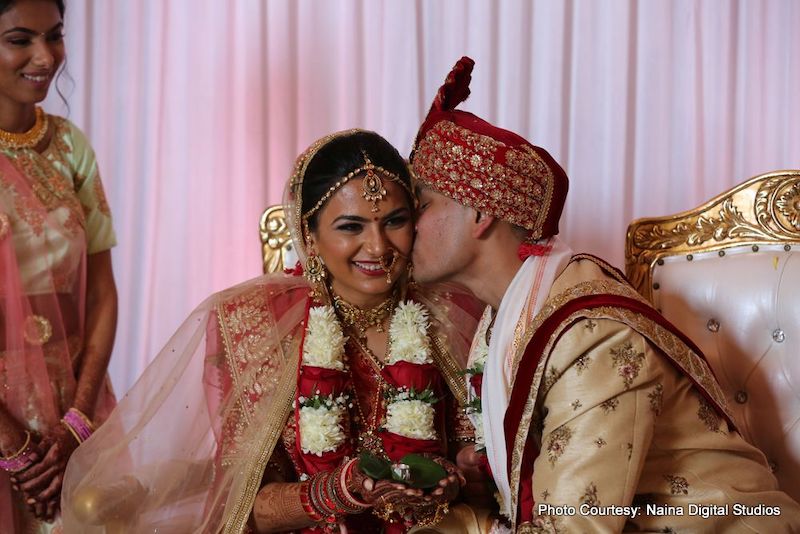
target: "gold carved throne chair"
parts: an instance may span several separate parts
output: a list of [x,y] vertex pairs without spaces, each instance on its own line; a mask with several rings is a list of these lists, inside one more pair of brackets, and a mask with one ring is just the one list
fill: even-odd
[[635,220],[628,228],[626,243],[626,271],[633,285],[702,349],[726,394],[743,437],[763,451],[782,489],[796,500],[800,499],[800,170],[773,172],[757,176],[694,209],[669,216]]
[[262,249],[263,273],[279,272],[285,268],[292,268],[298,260],[298,256],[295,250],[287,223],[283,206],[278,204],[267,208],[262,214],[259,221],[259,232]]

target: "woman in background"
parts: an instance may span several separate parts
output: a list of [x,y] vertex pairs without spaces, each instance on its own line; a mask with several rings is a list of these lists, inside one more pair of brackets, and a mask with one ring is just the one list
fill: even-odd
[[[466,391],[462,371],[480,307],[472,296],[455,287],[415,288],[409,277],[415,203],[409,170],[401,156],[386,140],[371,131],[351,130],[322,138],[300,156],[286,190],[284,206],[293,242],[304,263],[286,273],[268,274],[212,296],[188,318],[99,431],[78,449],[69,466],[64,489],[65,527],[74,532],[216,532],[404,532],[424,525],[424,532],[480,533],[483,516],[457,502],[461,482],[453,460],[473,431],[463,412]],[[449,473],[425,494],[401,484],[369,479],[355,459],[363,450],[396,462],[410,451],[431,456]]]
[[93,151],[82,133],[66,119],[44,113],[37,104],[46,97],[52,81],[64,61],[63,20],[65,6],[63,0],[0,1],[0,533],[58,532],[58,512],[65,467],[72,452],[110,412],[115,401],[105,378],[116,326],[117,300],[109,250],[116,242]]

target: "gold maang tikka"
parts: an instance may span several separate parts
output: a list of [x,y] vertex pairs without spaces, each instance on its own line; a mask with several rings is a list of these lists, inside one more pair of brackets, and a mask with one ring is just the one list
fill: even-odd
[[378,202],[384,199],[388,193],[383,184],[384,178],[397,183],[407,190],[413,199],[414,195],[409,184],[403,181],[398,174],[394,173],[372,163],[366,151],[361,150],[364,158],[364,165],[358,167],[336,181],[311,209],[302,214],[302,220],[307,221],[342,187],[353,178],[362,173],[366,173],[362,183],[362,197],[373,204],[371,209],[373,213],[378,211]]
[[367,153],[362,151],[365,163],[362,168],[366,173],[362,183],[362,197],[366,200],[373,203],[371,211],[374,213],[378,211],[378,201],[382,200],[387,196],[387,191],[383,185],[381,178],[375,171],[376,167],[371,161]]

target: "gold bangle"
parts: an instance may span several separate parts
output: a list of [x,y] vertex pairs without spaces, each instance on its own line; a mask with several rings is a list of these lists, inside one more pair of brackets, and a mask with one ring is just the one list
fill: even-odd
[[11,455],[6,457],[0,457],[0,459],[8,461],[12,460],[18,457],[25,452],[30,444],[31,440],[31,434],[29,430],[25,430],[26,438],[25,442],[21,448],[18,451]]

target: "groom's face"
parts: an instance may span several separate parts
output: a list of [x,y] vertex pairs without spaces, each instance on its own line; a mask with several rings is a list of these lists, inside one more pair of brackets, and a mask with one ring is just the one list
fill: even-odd
[[422,283],[449,281],[458,281],[458,276],[471,261],[473,246],[473,239],[470,234],[470,222],[475,218],[475,211],[460,204],[448,197],[422,186],[419,191],[419,209],[417,214],[416,233],[413,249],[413,275],[415,280]]

